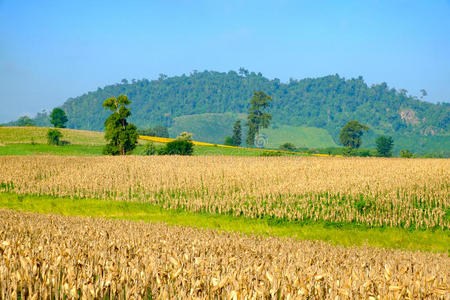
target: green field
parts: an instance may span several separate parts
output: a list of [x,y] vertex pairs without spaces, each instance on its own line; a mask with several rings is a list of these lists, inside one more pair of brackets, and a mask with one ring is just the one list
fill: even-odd
[[[69,156],[88,155],[102,155],[103,146],[99,145],[82,145],[74,144],[62,146],[56,146],[44,144],[7,144],[0,147],[0,155],[65,155]],[[194,155],[221,155],[244,156],[260,156],[262,151],[252,150],[246,150],[225,148],[210,146],[194,146]],[[144,149],[144,145],[138,145],[132,154],[135,155],[143,155]]]
[[262,133],[266,135],[268,143],[266,147],[272,148],[276,148],[283,144],[287,142],[293,143],[297,147],[317,148],[334,147],[338,146],[334,142],[330,134],[324,129],[309,127],[282,126],[275,128],[269,128],[262,130]]
[[[29,144],[33,143],[42,144],[47,144],[47,133],[50,128],[42,127],[0,127],[0,144]],[[69,144],[86,145],[105,145],[104,132],[99,132],[83,130],[65,129],[59,129],[62,133],[62,140],[71,143]]]
[[437,230],[433,231],[405,230],[397,228],[368,228],[362,225],[344,224],[336,224],[320,222],[291,222],[270,218],[254,219],[215,214],[195,213],[177,210],[164,210],[158,206],[146,203],[91,199],[76,199],[41,196],[20,195],[9,193],[0,193],[0,207],[10,209],[33,212],[96,217],[102,217],[112,219],[123,219],[150,222],[162,222],[171,225],[191,226],[267,236],[292,237],[303,240],[323,240],[335,245],[352,246],[377,246],[377,247],[438,252],[447,252],[450,241],[449,232]]
[[[174,118],[174,124],[169,128],[170,136],[174,139],[181,131],[187,131],[192,133],[195,140],[212,143],[223,144],[225,137],[232,135],[232,128],[235,121],[240,120],[243,127],[243,141],[245,141],[245,130],[246,114],[225,113],[221,114],[215,113],[204,113],[206,114],[187,115]],[[277,148],[281,145],[287,142],[293,143],[297,147],[320,148],[337,146],[328,132],[324,129],[318,128],[301,126],[301,127],[282,125],[284,126],[272,126],[261,131],[267,136],[266,148]]]
[[[65,155],[69,156],[88,155],[102,155],[102,150],[105,143],[103,132],[94,132],[81,130],[65,129],[60,129],[63,134],[62,140],[70,142],[68,145],[60,146],[47,145],[46,135],[49,128],[37,127],[0,127],[0,155]],[[212,146],[194,146],[194,155],[221,155],[244,156],[261,156],[261,151],[256,150],[242,149],[224,148]],[[139,144],[133,152],[132,155],[143,155],[144,151],[144,145],[148,142],[143,140],[139,140]],[[164,146],[162,144],[154,143],[158,147]]]
[[71,145],[58,146],[43,144],[8,144],[0,147],[0,155],[65,155],[69,156],[88,155],[102,155],[103,146],[97,145],[79,145],[75,144]]

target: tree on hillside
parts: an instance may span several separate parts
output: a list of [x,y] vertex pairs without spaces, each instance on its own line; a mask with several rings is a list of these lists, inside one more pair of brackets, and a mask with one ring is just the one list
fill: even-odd
[[242,142],[242,134],[241,121],[239,120],[237,120],[234,125],[233,128],[232,142],[233,146],[240,146]]
[[138,137],[136,125],[128,123],[127,119],[131,114],[130,110],[126,107],[132,103],[125,95],[121,95],[116,98],[114,97],[109,98],[103,102],[103,107],[112,111],[113,113],[109,116],[105,122],[105,139],[110,142],[105,147],[103,152],[106,154],[117,155],[125,155],[131,152],[136,146]]
[[16,121],[14,125],[23,127],[26,126],[35,126],[35,124],[33,120],[27,116],[22,116]]
[[421,89],[420,91],[421,95],[421,99],[422,99],[428,95],[426,90],[425,89]]
[[258,135],[261,128],[267,128],[269,125],[272,118],[271,114],[264,112],[270,105],[270,101],[272,101],[272,98],[262,91],[255,91],[250,101],[250,107],[248,111],[248,121],[246,125],[248,126],[248,132],[246,142],[248,146],[254,145],[256,135]]
[[394,146],[393,138],[390,136],[379,136],[376,140],[376,147],[378,156],[386,157],[390,157],[392,156],[393,144]]
[[55,128],[64,128],[66,127],[65,124],[68,120],[68,119],[65,112],[60,108],[54,108],[50,115],[50,123],[54,125]]
[[341,130],[340,135],[340,143],[349,149],[349,150],[360,147],[362,143],[362,136],[364,132],[369,130],[370,129],[366,126],[361,124],[357,121],[356,120],[352,120],[347,123]]

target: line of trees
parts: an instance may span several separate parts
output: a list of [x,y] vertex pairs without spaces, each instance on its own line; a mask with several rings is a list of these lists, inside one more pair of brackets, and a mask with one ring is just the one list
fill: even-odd
[[[142,135],[162,137],[170,137],[167,128],[163,126],[158,126],[151,128],[138,130],[134,124],[128,122],[127,118],[132,115],[128,106],[132,103],[125,94],[117,97],[110,97],[103,102],[103,107],[112,112],[105,122],[105,138],[108,142],[102,153],[112,155],[125,155],[130,153],[136,148],[138,135]],[[246,125],[248,128],[246,142],[248,146],[259,146],[258,139],[261,129],[269,127],[272,115],[266,111],[270,106],[272,98],[263,91],[255,91],[250,101]],[[362,145],[362,137],[370,128],[352,119],[341,129],[339,139],[344,148],[344,155],[354,155],[356,150]],[[192,135],[184,133],[173,142],[158,150],[158,152],[152,142],[146,145],[145,154],[185,154],[189,155],[193,153]],[[376,140],[376,155],[382,157],[392,157],[394,142],[392,137],[381,135]],[[232,130],[232,136],[225,137],[225,145],[240,146],[242,142],[242,128],[241,121],[237,120],[234,124]],[[56,128],[65,128],[68,120],[66,113],[60,108],[54,108],[50,115],[50,122]],[[59,145],[66,143],[61,141],[62,133],[56,129],[50,129],[47,134],[48,144]],[[31,119],[25,116],[18,120],[18,124],[24,126],[34,126]],[[295,146],[291,143],[286,143],[279,147],[283,150],[296,151]],[[413,153],[408,150],[401,150],[400,157],[413,157]]]

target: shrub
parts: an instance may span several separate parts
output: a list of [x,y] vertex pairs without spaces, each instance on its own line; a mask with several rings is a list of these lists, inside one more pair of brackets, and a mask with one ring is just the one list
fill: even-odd
[[234,146],[233,140],[232,137],[228,136],[225,138],[224,145],[233,146]]
[[177,155],[192,155],[194,149],[193,148],[194,145],[191,141],[182,139],[177,139],[173,141],[168,143],[167,143],[163,153],[160,154]]
[[181,132],[177,138],[177,140],[181,140],[192,141],[192,135],[193,137],[192,133],[185,132]]
[[149,141],[145,146],[144,149],[144,153],[142,154],[147,155],[153,155],[157,154],[157,150],[153,142]]
[[413,153],[406,149],[407,150],[401,150],[400,153],[400,157],[405,158],[411,158],[415,155]]
[[261,153],[260,156],[269,157],[280,156],[284,155],[282,153],[278,151],[276,152],[267,152],[265,151]]
[[60,140],[62,136],[62,134],[59,130],[55,129],[50,129],[47,133],[47,141],[49,145],[61,145],[61,141]]
[[295,151],[296,149],[295,145],[291,143],[287,142],[288,143],[285,143],[279,147],[281,150],[288,151]]

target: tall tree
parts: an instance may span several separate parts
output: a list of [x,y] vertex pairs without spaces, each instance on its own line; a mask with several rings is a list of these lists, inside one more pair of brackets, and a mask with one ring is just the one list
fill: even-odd
[[269,125],[273,115],[263,111],[270,106],[270,101],[272,101],[272,98],[262,91],[255,91],[250,101],[250,107],[248,111],[248,121],[246,125],[248,126],[248,132],[246,142],[248,146],[254,145],[255,137],[259,132],[261,128],[267,128]]
[[241,121],[239,120],[237,120],[234,125],[233,127],[232,144],[235,146],[240,146],[242,142],[242,134]]
[[50,115],[50,123],[54,125],[55,128],[64,128],[66,127],[65,124],[68,120],[68,119],[65,112],[60,108],[54,108]]
[[347,123],[341,130],[340,135],[340,141],[342,145],[351,149],[354,148],[358,148],[361,146],[362,142],[362,136],[364,132],[369,130],[370,129],[366,126],[361,124],[357,121],[356,120],[352,120]]
[[105,154],[118,155],[125,155],[131,152],[136,146],[138,137],[136,125],[128,123],[127,119],[131,114],[130,110],[126,107],[132,103],[125,95],[121,95],[116,98],[114,97],[109,98],[103,102],[103,107],[112,111],[113,113],[109,116],[105,122],[105,139],[110,142],[105,146],[104,151]]
[[376,140],[376,145],[377,153],[379,156],[386,157],[390,157],[392,156],[393,144],[394,146],[393,138],[390,136],[379,136]]

